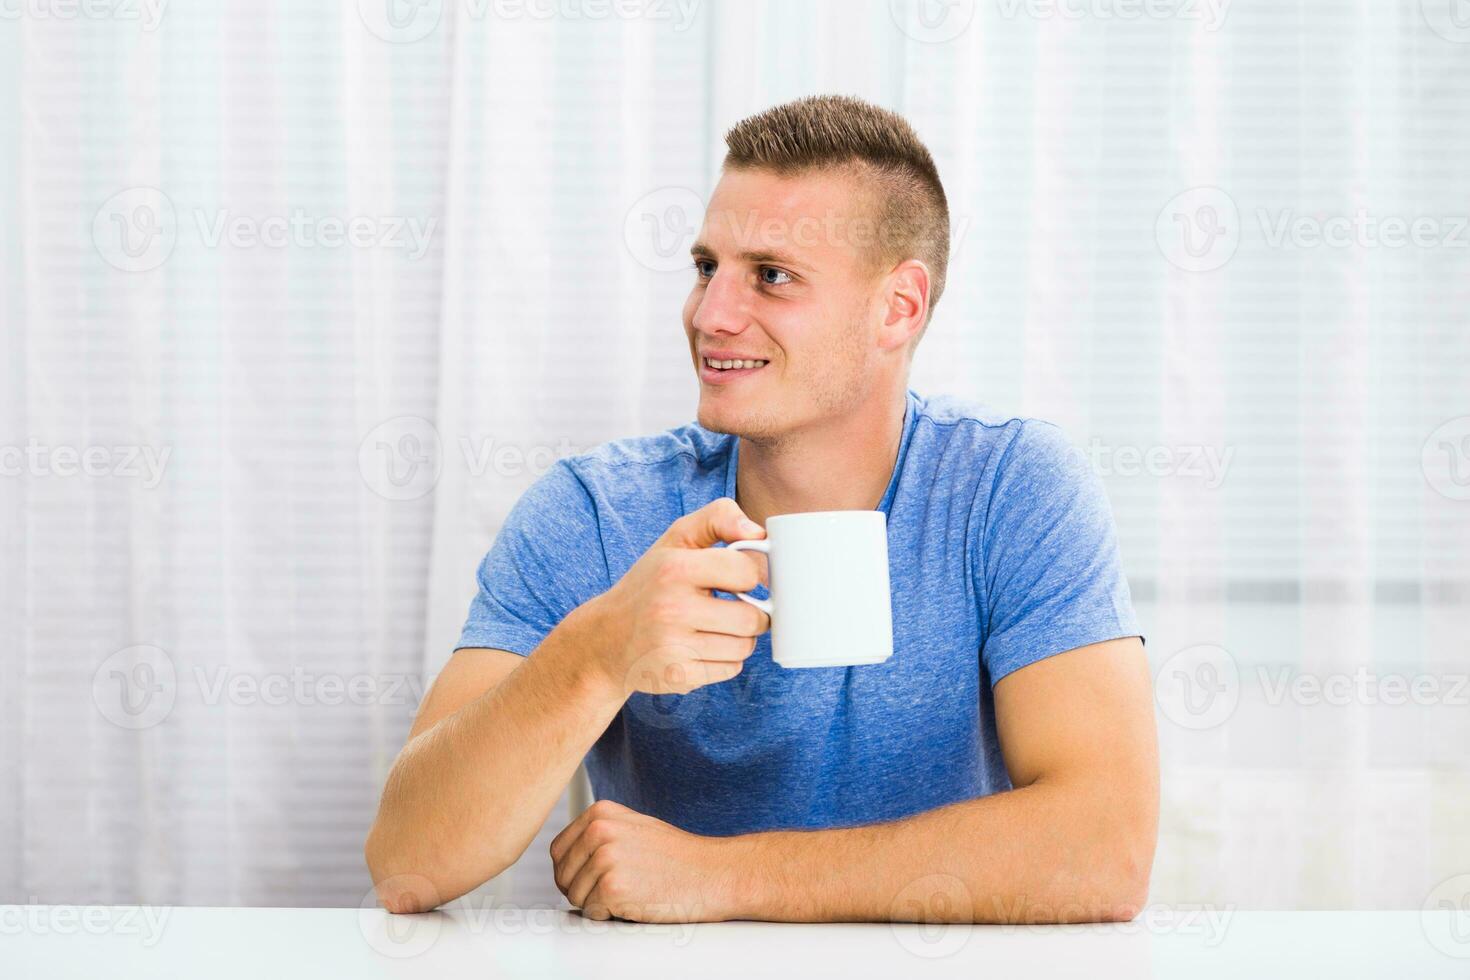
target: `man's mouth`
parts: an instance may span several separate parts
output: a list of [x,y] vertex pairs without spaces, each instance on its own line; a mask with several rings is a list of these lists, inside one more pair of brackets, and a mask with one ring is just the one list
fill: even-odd
[[701,360],[707,368],[718,371],[761,368],[770,362],[766,360],[736,360],[732,359],[722,360],[717,360],[706,357]]

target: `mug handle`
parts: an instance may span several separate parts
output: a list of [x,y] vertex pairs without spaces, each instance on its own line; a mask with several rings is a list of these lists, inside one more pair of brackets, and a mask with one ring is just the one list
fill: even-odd
[[[752,550],[759,551],[770,557],[769,539],[745,539],[728,543],[726,547],[730,551]],[[757,599],[744,592],[734,593],[739,598],[755,606],[763,611],[769,616],[773,615],[773,603],[768,600]]]

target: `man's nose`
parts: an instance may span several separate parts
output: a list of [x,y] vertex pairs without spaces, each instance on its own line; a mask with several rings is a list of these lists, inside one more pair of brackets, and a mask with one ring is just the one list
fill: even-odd
[[737,275],[717,270],[706,285],[693,318],[693,327],[705,334],[724,333],[738,333],[744,330],[750,319],[748,297]]

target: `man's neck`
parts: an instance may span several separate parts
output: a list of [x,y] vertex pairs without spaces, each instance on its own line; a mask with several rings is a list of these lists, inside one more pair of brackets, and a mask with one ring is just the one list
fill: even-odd
[[903,432],[906,390],[901,388],[897,395],[869,401],[860,410],[826,424],[771,442],[753,442],[742,437],[739,445],[736,498],[744,513],[759,524],[778,514],[833,510],[870,510],[878,507],[892,477]]

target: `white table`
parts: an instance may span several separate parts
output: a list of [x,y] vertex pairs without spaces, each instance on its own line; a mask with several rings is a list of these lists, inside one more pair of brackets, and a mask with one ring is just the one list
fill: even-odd
[[249,978],[494,977],[638,978],[880,977],[895,980],[911,976],[1135,978],[1390,977],[1399,980],[1470,976],[1470,914],[1450,912],[1192,912],[1153,908],[1133,923],[1078,926],[946,926],[867,924],[802,925],[739,922],[674,926],[592,922],[566,910],[493,907],[394,918],[377,909],[262,909],[0,906],[0,978]]

